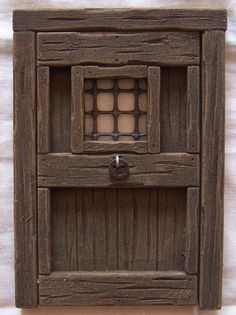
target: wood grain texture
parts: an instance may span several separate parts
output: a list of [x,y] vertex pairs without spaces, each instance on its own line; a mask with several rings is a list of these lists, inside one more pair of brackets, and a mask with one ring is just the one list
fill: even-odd
[[187,122],[187,77],[186,68],[161,68],[161,108],[160,112],[161,120],[161,152],[186,152]]
[[147,76],[147,66],[143,65],[143,66],[134,65],[136,66],[111,67],[107,68],[106,67],[90,66],[85,66],[84,69],[84,78],[90,79],[91,77],[92,79],[99,78],[110,78],[112,79],[117,78],[121,79],[122,78],[146,78]]
[[224,188],[224,116],[225,111],[224,96],[225,79],[224,70],[225,33],[221,31],[213,31],[211,32],[205,32],[203,36],[202,50],[202,87],[203,101],[202,124],[202,156],[201,207],[201,226],[200,261],[200,307],[204,309],[211,309],[220,308],[221,304],[222,277],[223,241],[223,222]]
[[50,78],[49,77],[49,67],[38,67],[37,72],[37,139],[38,153],[50,153],[50,89],[49,82]]
[[83,151],[89,153],[99,153],[116,152],[123,153],[121,152],[141,153],[147,153],[147,148],[148,144],[147,141],[115,141],[117,142],[111,141],[101,141],[97,140],[99,141],[85,141],[83,147]]
[[37,56],[38,64],[45,65],[61,65],[66,66],[78,64],[114,65],[142,64],[178,66],[183,65],[197,65],[200,61],[200,40],[199,33],[195,32],[159,32],[127,33],[101,33],[97,32],[89,33],[58,33],[38,33],[37,38]]
[[199,161],[198,156],[186,154],[149,154],[137,156],[130,154],[121,155],[128,163],[130,170],[130,176],[125,179],[117,181],[111,180],[109,173],[108,166],[114,155],[87,155],[79,156],[67,154],[45,154],[38,156],[38,183],[39,187],[74,187],[113,187],[126,186],[140,187],[149,186],[176,187],[199,186]]
[[[54,240],[52,253],[56,252],[64,242],[65,235],[59,231],[64,230],[62,224],[66,225],[70,222],[68,242],[72,239],[77,245],[70,248],[70,257],[78,257],[78,264],[67,266],[67,271],[87,271],[138,270],[142,271],[153,270],[184,270],[185,240],[185,233],[186,225],[186,189],[129,188],[117,189],[88,188],[76,189],[55,188],[53,192],[53,221],[55,226],[52,231]],[[59,254],[53,259],[58,259],[54,268],[63,268],[65,257]],[[194,256],[196,248],[190,246],[187,253]],[[66,200],[67,208],[61,205],[62,197]],[[74,220],[75,212],[78,220]],[[194,228],[192,234],[196,237]],[[53,269],[57,271],[64,269]]]
[[159,189],[158,196],[158,209],[159,207],[158,216],[158,270],[184,270],[184,259],[185,247],[184,242],[185,238],[186,218],[186,191],[183,189]]
[[94,9],[72,10],[39,10],[35,11],[25,10],[17,10],[13,12],[13,27],[15,31],[24,30],[47,31],[91,31],[134,30],[138,31],[143,30],[163,30],[167,29],[184,30],[195,30],[202,31],[208,29],[226,29],[227,19],[227,14],[225,10],[189,10],[177,9],[169,10],[147,9],[129,9]]
[[77,189],[77,193],[76,197],[77,203],[77,219],[78,265],[78,270],[86,270],[90,271],[99,270],[117,270],[117,230],[116,226],[117,210],[117,197],[116,190],[112,189],[107,190],[103,189]]
[[200,148],[200,68],[197,66],[190,66],[187,70],[187,153],[195,153],[199,152]]
[[161,274],[157,272],[94,272],[62,273],[53,273],[48,276],[40,276],[39,281],[40,303],[42,305],[105,305],[148,305],[153,304],[176,305],[192,305],[196,303],[196,285],[197,281],[195,276],[188,276],[183,273],[165,273]]
[[15,187],[14,192],[14,218],[15,240],[15,281],[16,303],[16,307],[35,307],[38,303],[37,274],[37,242],[36,193],[36,82],[35,59],[35,34],[32,32],[20,32],[14,35],[14,183]]
[[187,189],[186,222],[186,226],[185,249],[185,269],[186,273],[191,274],[196,274],[198,271],[198,263],[199,241],[199,215],[200,193],[199,188],[191,187]]
[[117,193],[117,198],[118,202],[117,207],[117,221],[118,237],[117,252],[118,270],[157,270],[157,213],[158,209],[157,204],[157,189],[152,188],[148,189],[131,189],[119,189]]
[[84,84],[83,67],[77,66],[73,66],[71,69],[71,80],[72,78],[71,87],[71,142],[71,153],[79,153],[83,152],[84,130],[84,93],[83,88],[84,90]]
[[46,188],[39,188],[38,191],[38,272],[41,274],[49,274],[51,271],[51,209],[50,194],[50,190]]
[[50,133],[51,141],[50,139],[51,152],[71,152],[71,72],[69,68],[65,68],[51,68],[50,71]]
[[56,188],[52,190],[51,199],[51,218],[52,216],[51,225],[51,229],[52,233],[51,242],[52,270],[60,271],[64,271],[77,270],[77,252],[76,229],[76,206],[75,193],[76,193],[74,189],[71,190],[69,196],[66,189],[58,189]]
[[149,67],[148,70],[148,122],[147,126],[148,140],[148,152],[151,153],[156,153],[160,152],[160,84],[161,86],[160,77],[160,67]]

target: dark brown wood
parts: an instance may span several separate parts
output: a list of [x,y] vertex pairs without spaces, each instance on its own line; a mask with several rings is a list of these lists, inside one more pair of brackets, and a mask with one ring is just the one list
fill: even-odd
[[76,227],[76,210],[75,191],[73,188],[68,196],[66,189],[60,189],[56,188],[52,189],[51,202],[51,224],[52,236],[51,234],[52,249],[51,253],[52,257],[52,267],[51,267],[53,271],[66,271],[77,270],[77,262]]
[[105,152],[103,153],[112,152],[120,152],[147,153],[147,141],[115,141],[117,142],[111,141],[85,141],[83,145],[83,151],[89,153],[100,153]]
[[61,273],[55,272],[48,276],[40,276],[39,281],[40,304],[45,305],[123,305],[146,305],[155,304],[192,305],[196,303],[196,292],[197,280],[195,276],[191,276],[181,272],[129,272],[124,271],[120,272],[89,272]]
[[161,102],[160,100],[161,107],[160,111],[161,115],[161,129],[160,133],[161,141],[161,152],[186,152],[187,122],[187,98],[186,94],[187,90],[187,77],[186,68],[171,68],[162,68],[161,71]]
[[183,189],[159,189],[158,196],[159,203],[158,208],[158,270],[164,271],[167,270],[184,270],[184,261],[185,245],[184,247],[186,220],[186,191]]
[[50,153],[50,101],[49,88],[50,90],[49,83],[49,67],[39,67],[37,70],[37,126],[37,139],[38,153]]
[[200,61],[200,40],[199,33],[195,32],[156,32],[132,33],[71,33],[38,33],[37,38],[37,54],[38,64],[43,65],[69,65],[80,64],[115,65],[140,64],[177,66],[190,65],[197,65]]
[[51,152],[71,152],[71,72],[69,68],[51,68],[50,73],[50,139],[50,144]]
[[51,211],[50,194],[50,190],[46,188],[39,188],[38,191],[38,272],[41,274],[49,274],[51,271]]
[[200,71],[198,66],[189,66],[187,72],[187,152],[191,153],[195,153],[199,152],[200,148]]
[[115,189],[104,190],[106,189],[78,189],[76,197],[77,203],[77,231],[78,253],[78,270],[86,270],[90,271],[99,270],[117,270],[117,231],[116,227],[117,223],[116,221],[117,215],[117,195]]
[[223,31],[204,32],[202,47],[202,90],[203,100],[202,123],[202,161],[201,204],[200,263],[200,307],[206,309],[215,309],[221,307],[222,265],[223,252],[222,248],[223,244],[223,215],[224,193],[224,119],[225,115],[224,100],[225,72],[224,63],[225,36]]
[[139,66],[135,65],[136,66],[111,67],[107,68],[106,67],[90,66],[85,66],[84,69],[84,78],[93,78],[91,79],[100,78],[111,78],[109,79],[116,78],[120,78],[118,79],[125,78],[146,78],[147,76],[147,66]]
[[160,67],[149,67],[148,70],[148,122],[147,126],[148,138],[148,152],[151,153],[156,153],[160,152],[160,84],[161,86],[160,77]]
[[129,189],[119,189],[117,193],[117,213],[118,245],[117,243],[118,251],[118,265],[117,269],[120,270],[157,270],[157,235],[158,231],[157,226],[157,189],[135,189],[131,188]]
[[148,186],[176,187],[199,186],[199,161],[198,156],[186,154],[149,154],[137,156],[130,154],[123,154],[122,156],[129,166],[130,170],[130,176],[126,179],[114,181],[110,178],[108,166],[114,155],[83,155],[79,156],[67,154],[46,154],[38,156],[38,185],[41,187],[99,187],[128,186],[139,187]]
[[191,274],[197,274],[198,269],[199,235],[199,213],[200,209],[199,208],[200,200],[199,188],[191,187],[187,189],[187,198],[186,221],[186,226],[185,249],[185,269],[186,273]]
[[13,14],[13,27],[15,31],[23,30],[46,31],[112,31],[116,30],[120,31],[129,30],[135,31],[152,30],[158,31],[167,29],[184,30],[196,30],[201,31],[209,29],[221,29],[225,30],[227,25],[227,14],[225,10],[201,10],[195,9],[191,10],[177,9],[168,10],[164,9],[160,10],[156,9],[129,9],[94,9],[72,10],[39,10],[35,11],[29,10],[16,10]]
[[75,66],[71,68],[72,83],[71,98],[71,153],[79,153],[83,152],[84,130],[84,92],[83,94],[84,84],[83,67]]
[[15,239],[15,271],[16,307],[35,307],[38,303],[37,274],[37,242],[36,193],[36,82],[35,59],[35,34],[32,32],[19,32],[14,35],[14,183],[15,187],[14,194],[14,217]]

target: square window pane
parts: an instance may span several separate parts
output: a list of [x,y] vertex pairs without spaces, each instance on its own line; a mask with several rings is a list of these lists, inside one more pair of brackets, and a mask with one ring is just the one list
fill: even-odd
[[114,129],[114,119],[113,115],[105,114],[99,114],[97,118],[97,131],[103,133],[112,133]]
[[135,107],[135,97],[134,93],[124,92],[122,92],[118,94],[118,109],[121,111],[133,111]]

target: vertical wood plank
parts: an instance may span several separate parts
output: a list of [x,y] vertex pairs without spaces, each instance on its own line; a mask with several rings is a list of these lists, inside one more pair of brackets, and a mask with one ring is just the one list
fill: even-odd
[[199,66],[189,66],[187,70],[187,153],[195,153],[199,152],[200,148],[200,95]]
[[77,228],[76,219],[76,210],[75,189],[59,189],[57,188],[52,190],[51,200],[52,210],[52,222],[51,226],[52,234],[51,238],[52,254],[52,271],[77,271],[77,241],[76,232]]
[[170,67],[166,68],[161,68],[161,110],[160,108],[161,115],[161,152],[186,152],[186,138],[187,134],[186,130],[187,110],[186,111],[187,103],[187,77],[186,68],[174,68]]
[[184,270],[185,233],[186,217],[186,190],[182,189],[164,189],[160,188],[159,191],[158,220],[158,270],[164,271],[171,270]]
[[50,68],[50,140],[51,152],[71,152],[71,73],[70,68],[63,68],[60,67],[56,68]]
[[160,67],[149,67],[148,70],[148,121],[147,125],[148,141],[148,152],[152,153],[156,153],[160,152],[160,83],[161,85],[160,78]]
[[72,89],[71,112],[71,149],[72,153],[79,153],[83,152],[84,130],[84,117],[83,94],[84,79],[83,74],[83,67],[79,66],[73,66],[71,71],[72,79]]
[[19,32],[14,34],[14,188],[14,214],[15,236],[15,273],[16,307],[35,307],[38,303],[37,272],[37,253],[36,198],[36,93],[35,88],[36,84],[35,57],[35,34],[32,32]]
[[50,150],[50,108],[49,77],[49,67],[38,67],[37,72],[37,139],[38,153],[48,153]]
[[77,189],[76,195],[77,213],[77,241],[78,251],[77,249],[78,255],[78,270],[94,271],[94,256],[93,247],[94,237],[93,233],[94,227],[94,214],[95,210],[94,205],[94,198],[93,189]]
[[202,49],[202,91],[203,99],[202,122],[202,156],[201,209],[201,230],[200,253],[200,299],[199,304],[202,309],[216,309],[221,307],[222,284],[223,226],[224,182],[224,91],[225,87],[224,68],[224,55],[225,35],[223,31],[208,31],[203,34]]
[[196,274],[198,270],[198,262],[199,240],[199,188],[192,187],[187,189],[187,197],[186,230],[185,253],[185,269],[186,273],[191,274]]
[[47,188],[39,188],[38,191],[38,268],[40,274],[49,274],[51,271],[51,216],[50,209],[51,211],[50,200],[50,190]]
[[117,216],[116,212],[117,210],[116,189],[77,189],[77,228],[78,250],[78,270],[117,270]]
[[157,260],[157,200],[156,189],[150,189],[119,189],[118,194],[118,270],[156,270]]

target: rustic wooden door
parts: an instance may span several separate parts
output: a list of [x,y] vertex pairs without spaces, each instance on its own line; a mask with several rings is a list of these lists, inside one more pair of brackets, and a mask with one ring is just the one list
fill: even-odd
[[[200,146],[199,123],[199,66],[191,65],[191,59],[181,60],[181,67],[149,65],[150,59],[146,46],[153,54],[163,40],[168,41],[169,45],[178,45],[184,55],[188,46],[196,64],[200,44],[199,33],[145,33],[144,44],[140,43],[140,34],[100,34],[60,33],[38,35],[38,55],[43,65],[38,68],[38,201],[39,243],[39,295],[41,304],[195,304],[197,295],[199,190],[199,152]],[[57,68],[46,64],[55,62],[50,56],[51,51],[77,49],[82,49],[84,38],[88,53],[86,58],[90,58],[94,65],[74,65]],[[119,58],[129,58],[139,44],[143,54],[129,66],[122,66]],[[106,61],[106,67],[99,65],[99,59]],[[107,51],[96,47],[104,44]],[[114,55],[119,64],[114,66]],[[122,48],[124,52],[119,53],[115,51]],[[79,53],[74,58],[81,58]]]
[[[93,29],[75,29],[68,27],[67,32],[57,32],[56,28],[48,32],[37,30],[37,46],[31,56],[37,66],[31,70],[36,72],[37,122],[37,168],[34,164],[37,181],[34,186],[37,191],[37,249],[36,276],[38,284],[37,295],[40,305],[142,305],[155,304],[194,305],[198,302],[200,276],[204,277],[204,266],[199,267],[199,252],[201,247],[201,260],[205,259],[205,241],[200,245],[200,231],[205,236],[209,226],[200,221],[201,161],[205,178],[207,158],[202,159],[208,148],[201,136],[201,127],[203,123],[206,133],[206,120],[201,121],[202,96],[201,87],[208,80],[208,76],[203,76],[205,81],[201,82],[200,73],[205,71],[201,64],[201,44],[214,45],[206,34],[204,43],[200,31],[146,29],[133,30],[132,23],[124,29],[111,30],[104,27],[98,32]],[[20,43],[22,37],[27,45],[34,36],[29,32],[16,34],[16,42]],[[218,297],[213,302],[203,296],[202,306],[218,307]],[[212,60],[204,50],[205,66]],[[216,41],[220,46],[224,38],[217,35]],[[16,112],[19,121],[23,121],[22,113]],[[18,49],[18,56],[24,59],[22,51]],[[210,186],[203,180],[207,192]],[[200,283],[203,292],[207,287]],[[207,224],[211,218],[206,216]]]

